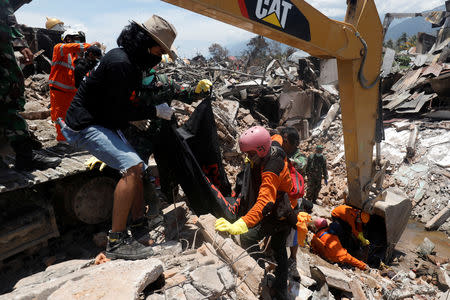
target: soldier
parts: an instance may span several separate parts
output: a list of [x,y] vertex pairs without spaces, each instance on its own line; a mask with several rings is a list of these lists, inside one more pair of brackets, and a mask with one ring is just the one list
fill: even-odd
[[317,145],[314,153],[309,156],[307,160],[306,170],[307,182],[307,199],[315,203],[321,188],[321,181],[323,176],[326,186],[328,183],[328,175],[326,167],[326,159],[322,153],[323,151],[323,145]]
[[42,146],[29,132],[26,122],[17,112],[24,110],[25,101],[24,94],[24,77],[15,59],[14,50],[20,51],[24,57],[23,59],[25,64],[30,64],[33,60],[33,54],[27,46],[22,34],[18,28],[14,12],[8,0],[0,1],[0,135],[6,138],[15,152],[16,156],[15,167],[22,170],[41,169],[46,169],[50,167],[55,167],[60,164],[61,160],[57,158],[46,157],[34,152],[33,149],[38,149]]

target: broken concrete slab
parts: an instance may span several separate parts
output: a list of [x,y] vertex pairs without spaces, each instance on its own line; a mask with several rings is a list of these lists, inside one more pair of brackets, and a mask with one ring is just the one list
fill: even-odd
[[219,277],[225,288],[225,289],[230,290],[235,287],[235,281],[236,281],[234,277],[231,269],[227,266],[226,267],[222,267],[217,270]]
[[204,295],[210,297],[215,297],[219,295],[223,291],[224,287],[217,273],[217,268],[213,266],[202,266],[190,273],[190,277],[192,278],[192,285]]
[[57,276],[65,271],[56,265],[50,270],[54,276],[48,277],[46,281],[38,280],[24,285],[10,293],[0,296],[0,299],[65,299],[77,299],[81,298],[86,299],[87,295],[96,299],[139,299],[139,293],[149,284],[157,279],[163,273],[163,266],[161,261],[157,259],[151,258],[146,260],[128,261],[119,260],[113,261],[99,265],[79,268],[81,262],[77,262],[72,265],[66,264],[72,272]]
[[165,290],[165,295],[164,293],[163,299],[168,300],[187,300],[187,298],[184,293],[184,289],[183,288],[178,286],[175,286]]
[[327,284],[332,287],[345,291],[350,292],[352,291],[351,286],[351,284],[352,280],[342,272],[335,270],[322,266],[317,266],[318,269],[325,275]]
[[204,295],[203,295],[195,288],[190,284],[185,284],[184,286],[183,284],[184,294],[187,300],[196,300],[204,298]]
[[71,260],[64,262],[49,266],[45,271],[34,274],[31,276],[22,279],[15,284],[14,289],[17,290],[27,286],[36,285],[59,278],[86,268],[91,264],[92,260]]
[[138,260],[139,261],[122,261],[112,262],[96,266],[98,268],[93,269],[91,273],[87,274],[81,278],[68,281],[48,297],[48,299],[95,299],[140,299],[139,294],[148,285],[153,282],[162,274],[163,270],[162,262],[156,259]]

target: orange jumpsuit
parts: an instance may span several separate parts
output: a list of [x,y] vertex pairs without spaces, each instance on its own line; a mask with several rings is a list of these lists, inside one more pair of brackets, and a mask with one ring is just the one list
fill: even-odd
[[341,220],[345,222],[351,226],[353,234],[356,238],[361,231],[362,233],[362,224],[356,222],[357,217],[360,212],[360,210],[347,205],[341,205],[333,209],[331,213],[332,217],[341,219]]
[[323,258],[330,260],[332,262],[342,263],[346,263],[359,268],[359,269],[364,270],[368,267],[366,264],[350,255],[345,248],[343,248],[337,236],[326,231],[329,228],[325,228],[318,231],[313,237],[311,241],[311,247],[314,253],[316,253]]
[[[56,121],[60,117],[65,120],[66,113],[77,90],[75,86],[74,71],[74,62],[77,58],[79,54],[83,53],[86,49],[90,47],[90,44],[84,43],[60,43],[55,45],[53,50],[52,65],[49,77],[50,94],[51,116],[52,121]],[[55,125],[57,132],[57,141],[65,141],[65,139],[61,132],[59,126]]]
[[[275,203],[277,196],[277,192],[284,192],[288,193],[292,188],[292,183],[286,157],[284,151],[280,150],[284,155],[284,159],[280,156],[275,158],[271,158],[261,170],[261,183],[256,202],[250,210],[242,218],[249,228],[256,226],[263,218],[262,212],[265,206],[270,202]],[[290,199],[291,207],[294,208],[297,204],[297,199]]]

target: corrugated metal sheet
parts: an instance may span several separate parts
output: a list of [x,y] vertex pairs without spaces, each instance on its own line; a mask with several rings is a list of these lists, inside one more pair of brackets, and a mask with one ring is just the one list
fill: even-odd
[[403,90],[407,90],[416,82],[423,70],[423,68],[418,68],[420,69],[410,71],[393,85],[390,89],[396,92]]
[[391,110],[400,104],[408,99],[411,95],[408,91],[399,94],[397,92],[396,94],[390,95],[384,98],[383,101],[389,101],[389,103],[383,106],[383,108]]
[[425,95],[423,91],[422,93],[420,93],[418,97],[414,100],[415,104],[415,108],[411,109],[404,109],[406,110],[399,109],[395,111],[398,113],[418,113],[427,102],[437,97],[437,95],[436,93]]
[[432,74],[437,77],[441,72],[443,68],[443,66],[442,65],[438,63],[434,63],[424,69],[422,75],[423,76],[430,74]]
[[425,93],[425,92],[418,93],[416,92],[408,98],[407,101],[402,102],[401,104],[396,107],[396,110],[401,109],[411,109],[416,108],[417,105],[421,98]]

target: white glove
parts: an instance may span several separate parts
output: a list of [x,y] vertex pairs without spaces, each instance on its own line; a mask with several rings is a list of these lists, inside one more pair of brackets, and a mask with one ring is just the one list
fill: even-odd
[[174,112],[174,111],[167,103],[163,103],[155,106],[156,110],[156,113],[157,117],[162,118],[160,119],[170,120]]

